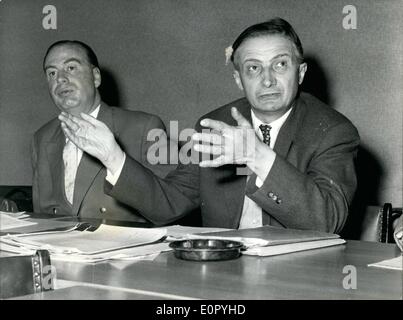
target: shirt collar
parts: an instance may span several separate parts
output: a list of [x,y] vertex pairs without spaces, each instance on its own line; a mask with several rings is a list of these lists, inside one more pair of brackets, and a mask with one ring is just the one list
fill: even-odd
[[97,118],[100,108],[101,105],[99,104],[89,115],[95,118]]
[[279,118],[275,120],[270,123],[265,123],[260,120],[255,114],[252,108],[251,110],[251,114],[252,124],[255,131],[256,132],[260,132],[259,126],[262,124],[266,125],[270,125],[272,129],[270,130],[274,130],[278,132],[284,123],[287,119],[293,108],[290,108],[286,113]]

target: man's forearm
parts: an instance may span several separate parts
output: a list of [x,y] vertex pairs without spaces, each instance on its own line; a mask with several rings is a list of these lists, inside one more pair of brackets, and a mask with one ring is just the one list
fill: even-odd
[[163,179],[159,177],[136,160],[127,155],[120,177],[114,186],[107,182],[105,186],[105,193],[111,196],[117,200],[130,206],[137,210],[147,219],[157,225],[167,224],[183,216],[192,211],[199,206],[198,175],[191,170],[198,170],[197,167],[188,165],[185,169],[179,170],[177,169],[170,173],[167,178]]

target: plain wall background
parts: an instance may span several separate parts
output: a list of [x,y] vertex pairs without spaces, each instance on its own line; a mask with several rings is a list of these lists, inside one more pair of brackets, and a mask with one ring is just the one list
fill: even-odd
[[[134,110],[142,110],[160,115],[168,127],[170,120],[178,120],[181,128],[192,127],[198,117],[215,108],[242,96],[232,78],[232,65],[225,66],[224,49],[231,44],[240,32],[248,26],[275,16],[283,17],[293,25],[301,39],[309,65],[305,88],[348,117],[358,127],[362,140],[358,163],[360,188],[357,196],[361,203],[370,204],[392,202],[394,206],[402,206],[402,51],[401,38],[403,5],[402,1],[280,0],[225,0],[139,0],[133,1],[45,0],[2,0],[0,4],[0,185],[31,185],[30,144],[33,133],[42,125],[58,114],[50,99],[42,68],[43,54],[52,42],[62,39],[77,39],[88,43],[97,53],[103,74],[103,96],[106,101]],[[356,30],[346,30],[342,28],[343,6],[353,4],[357,8],[358,25]],[[44,30],[42,26],[43,6],[51,4],[57,8],[57,30]]]

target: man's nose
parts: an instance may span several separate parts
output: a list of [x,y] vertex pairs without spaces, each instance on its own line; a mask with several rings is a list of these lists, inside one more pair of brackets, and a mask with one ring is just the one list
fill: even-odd
[[262,82],[265,87],[270,87],[276,84],[276,79],[272,72],[269,68],[265,69],[264,69],[262,77]]
[[57,78],[58,79],[56,79],[58,83],[64,83],[68,82],[68,79],[64,71],[60,71],[59,73],[58,71]]

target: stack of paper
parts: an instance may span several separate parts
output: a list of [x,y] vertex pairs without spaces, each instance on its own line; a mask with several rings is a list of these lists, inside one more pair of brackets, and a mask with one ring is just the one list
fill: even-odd
[[270,256],[295,252],[314,249],[344,244],[346,241],[340,238],[339,235],[311,230],[304,230],[288,229],[269,226],[264,227],[216,232],[197,236],[193,234],[192,238],[204,238],[225,239],[243,242],[246,250],[241,253],[248,255]]
[[8,212],[0,211],[0,231],[3,231],[15,228],[22,227],[23,227],[36,224],[36,222],[32,222],[24,220],[22,219],[29,217],[25,212]]
[[159,229],[131,228],[107,225],[101,225],[94,231],[80,231],[76,227],[63,231],[43,232],[30,234],[8,235],[0,237],[1,250],[21,254],[32,253],[39,249],[45,249],[49,251],[52,259],[69,261],[92,262],[98,262],[117,258],[122,259],[142,255],[152,254],[163,251],[167,245],[161,244],[154,245],[153,247],[146,246],[164,239],[167,233],[166,229]]
[[81,262],[98,262],[108,260],[134,260],[155,257],[161,252],[170,251],[169,242],[174,240],[195,239],[222,239],[238,241],[243,243],[246,250],[242,253],[248,255],[269,256],[338,245],[346,242],[337,235],[315,231],[287,229],[268,226],[257,228],[234,230],[215,228],[200,228],[177,226],[172,226],[165,228],[135,228],[106,225],[100,225],[94,232],[84,228],[82,223],[63,231],[52,231],[0,236],[1,250],[19,254],[32,254],[39,249],[47,249],[50,253],[52,259],[59,260]]

